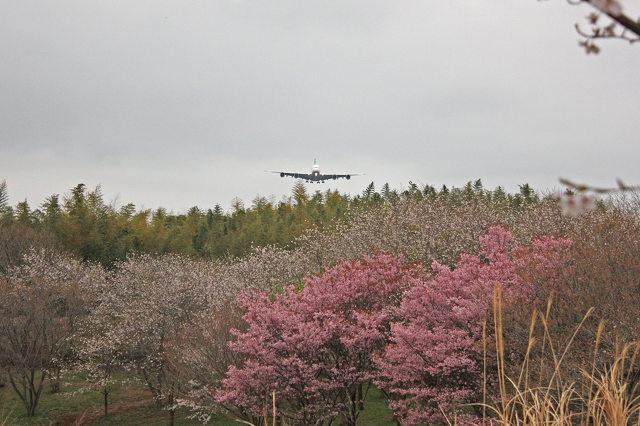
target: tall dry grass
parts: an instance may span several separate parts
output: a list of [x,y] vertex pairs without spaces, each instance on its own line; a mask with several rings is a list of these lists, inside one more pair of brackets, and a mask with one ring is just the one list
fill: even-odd
[[4,408],[2,408],[2,410],[0,412],[0,426],[4,426],[9,424],[9,420],[13,412],[13,410],[7,412],[6,413]]
[[[276,426],[278,418],[277,416],[276,401],[276,397],[274,391],[271,396],[271,407],[270,407],[265,403],[263,407],[263,417],[262,421],[264,426],[270,426],[268,425]],[[241,419],[236,418],[235,420],[240,423],[245,424],[251,426],[256,426],[255,424]],[[283,426],[286,426],[287,424],[282,418],[279,424]],[[269,416],[269,408],[271,408],[271,422],[270,423]]]
[[[516,375],[508,374],[506,365],[509,361],[505,355],[501,294],[499,289],[495,292],[493,301],[497,381],[496,385],[498,396],[493,398],[493,402],[487,402],[488,396],[481,405],[485,414],[481,424],[520,425],[584,425],[605,426],[640,425],[640,385],[638,381],[639,371],[637,365],[640,343],[634,342],[618,346],[609,363],[597,365],[599,345],[605,324],[600,322],[593,345],[593,357],[590,365],[583,366],[580,370],[582,381],[578,383],[572,381],[567,377],[572,376],[563,363],[572,350],[578,350],[573,345],[576,337],[594,311],[589,309],[562,348],[554,342],[549,330],[552,299],[548,302],[546,312],[535,311],[529,329],[529,339],[524,358]],[[541,331],[542,340],[536,338],[536,330]],[[545,365],[546,360],[551,360],[551,365]],[[536,350],[539,356],[533,357]],[[485,361],[487,347],[485,342]]]

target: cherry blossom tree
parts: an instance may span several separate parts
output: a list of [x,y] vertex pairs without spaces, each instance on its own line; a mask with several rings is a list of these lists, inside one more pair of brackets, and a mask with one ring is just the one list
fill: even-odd
[[116,382],[113,377],[113,373],[125,370],[128,366],[127,352],[118,327],[113,317],[109,313],[109,309],[113,306],[104,300],[113,297],[109,292],[113,287],[106,280],[96,281],[90,292],[89,306],[93,307],[92,313],[84,318],[79,327],[77,350],[78,356],[76,362],[75,369],[86,373],[86,380],[90,386],[86,388],[97,390],[102,394],[103,401],[104,417],[108,416],[109,396],[113,389]]
[[169,255],[155,257],[143,255],[132,257],[120,264],[103,289],[99,304],[94,311],[94,327],[101,330],[101,338],[96,341],[90,339],[85,342],[86,356],[90,362],[98,362],[101,373],[96,377],[106,380],[114,363],[120,359],[125,368],[135,371],[151,391],[157,404],[169,410],[171,424],[174,418],[176,392],[179,384],[174,375],[167,355],[177,340],[177,334],[195,315],[207,306],[206,289],[209,281],[208,276],[209,267],[204,263],[192,261],[179,256]]
[[198,314],[190,324],[186,324],[178,334],[173,350],[168,351],[168,359],[175,376],[180,386],[179,397],[176,401],[177,406],[185,407],[192,411],[203,423],[207,423],[216,412],[220,412],[221,408],[217,403],[211,390],[220,386],[230,365],[240,366],[243,360],[242,356],[231,349],[227,343],[233,339],[232,330],[246,330],[246,325],[242,317],[243,311],[232,301],[222,306],[214,306]]
[[463,252],[476,253],[480,247],[479,238],[493,225],[502,225],[509,228],[518,241],[529,242],[533,236],[563,234],[579,228],[579,221],[563,216],[556,200],[549,198],[537,203],[518,208],[503,205],[499,199],[489,199],[485,197],[477,197],[464,200],[454,201],[445,198],[427,199],[409,199],[383,205],[378,208],[354,213],[347,222],[337,224],[335,232],[310,231],[298,240],[299,250],[319,267],[332,265],[342,260],[362,258],[376,250],[404,255],[406,259],[430,264],[434,260],[452,266]]
[[21,266],[13,270],[0,282],[2,298],[0,305],[0,366],[5,370],[12,387],[24,405],[28,416],[33,416],[41,396],[45,380],[60,370],[73,355],[73,342],[77,332],[79,320],[87,313],[84,298],[93,281],[101,279],[101,268],[87,267],[75,260],[52,252],[43,250],[28,252]]
[[355,425],[369,386],[376,372],[370,355],[380,353],[386,342],[391,318],[390,307],[398,304],[403,291],[416,283],[423,272],[417,266],[403,265],[400,259],[391,255],[378,254],[361,260],[341,263],[318,276],[306,279],[303,287],[287,286],[282,293],[272,297],[265,293],[241,296],[238,301],[246,311],[244,318],[249,326],[246,332],[236,332],[237,340],[230,344],[231,348],[246,357],[241,367],[230,366],[222,387],[215,395],[219,403],[240,415],[251,418],[261,416],[263,403],[274,391],[280,417],[301,424],[313,424],[338,418],[345,424]]
[[[103,335],[87,335],[82,341],[82,345],[79,350],[79,358],[76,369],[86,372],[86,380],[90,383],[90,388],[98,390],[102,394],[103,400],[103,408],[104,416],[107,417],[109,413],[109,397],[117,381],[113,379],[113,374],[124,369],[126,365],[126,360],[116,344],[112,345],[104,345]],[[92,331],[99,331],[95,327]]]
[[[390,343],[376,361],[380,371],[375,383],[391,397],[390,406],[403,424],[423,424],[443,421],[443,412],[452,415],[460,404],[480,401],[483,387],[483,323],[488,313],[494,288],[501,287],[506,299],[523,304],[532,292],[531,284],[522,279],[518,272],[522,268],[546,269],[555,267],[559,254],[567,249],[570,244],[569,240],[550,238],[535,240],[530,247],[524,247],[516,242],[510,232],[500,227],[493,227],[480,239],[481,249],[477,255],[463,254],[453,270],[437,262],[431,264],[435,277],[412,287],[405,296],[398,311],[400,318],[391,325]],[[458,413],[458,421],[464,421],[466,416]]]

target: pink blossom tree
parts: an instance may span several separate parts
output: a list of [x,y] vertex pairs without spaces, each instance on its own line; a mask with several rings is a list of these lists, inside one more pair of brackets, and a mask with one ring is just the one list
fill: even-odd
[[240,297],[239,302],[246,311],[244,318],[249,325],[245,333],[236,332],[237,340],[230,344],[231,348],[247,357],[240,367],[230,366],[222,387],[216,394],[218,402],[232,411],[249,418],[261,416],[265,399],[275,393],[279,416],[299,424],[310,424],[338,418],[345,424],[355,424],[370,383],[376,373],[371,354],[381,353],[387,340],[391,315],[390,307],[398,304],[404,291],[418,282],[422,272],[419,267],[403,265],[399,258],[389,255],[380,254],[358,261],[341,263],[316,277],[306,279],[303,288],[289,286],[273,298],[264,293]]
[[399,311],[399,321],[392,323],[390,342],[383,353],[375,359],[380,372],[375,383],[391,397],[390,406],[403,424],[423,424],[443,421],[443,413],[453,414],[460,404],[479,401],[483,386],[483,323],[488,313],[494,288],[501,287],[507,301],[526,301],[532,292],[531,284],[520,277],[519,269],[532,266],[542,269],[553,268],[557,263],[558,255],[568,247],[569,240],[550,238],[534,240],[531,247],[525,247],[515,242],[510,232],[501,227],[492,227],[485,236],[480,237],[481,249],[479,255],[463,254],[453,270],[435,261],[432,266],[435,277],[412,287],[403,298]]

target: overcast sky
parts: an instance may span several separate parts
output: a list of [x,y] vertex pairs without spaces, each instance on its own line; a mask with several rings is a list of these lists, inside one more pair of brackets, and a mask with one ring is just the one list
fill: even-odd
[[226,209],[236,195],[250,205],[255,195],[282,197],[290,194],[293,180],[266,173],[264,169],[308,172],[315,157],[325,173],[365,172],[349,181],[308,185],[309,190],[335,188],[355,195],[373,180],[378,190],[385,182],[400,190],[409,183],[459,186],[481,177],[486,187],[503,186],[512,191],[526,181],[542,191],[559,187],[558,176],[597,185],[614,185],[615,177],[640,184],[640,46],[617,41],[601,42],[602,54],[588,56],[578,47],[574,24],[591,11],[588,6],[569,6],[565,1],[507,0],[232,0],[21,1],[0,0],[0,181],[6,180],[12,205],[27,198],[34,209],[51,193],[63,194],[81,181],[91,188],[101,183],[106,201],[183,212],[195,204],[205,209],[219,203]]

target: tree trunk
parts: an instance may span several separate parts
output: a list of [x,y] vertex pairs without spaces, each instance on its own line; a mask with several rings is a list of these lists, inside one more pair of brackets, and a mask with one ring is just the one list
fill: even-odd
[[174,426],[175,414],[175,409],[170,409],[169,411],[170,415],[169,424],[170,426]]
[[104,417],[107,417],[108,415],[108,394],[109,392],[105,390],[103,390],[104,402]]
[[42,372],[41,376],[39,380],[36,379],[36,370],[32,370],[20,373],[18,377],[20,380],[19,387],[10,371],[8,374],[12,387],[23,403],[28,417],[33,417],[43,388],[44,382],[47,376],[46,372]]
[[61,380],[60,374],[61,376],[61,371],[59,368],[55,370],[55,373],[53,377],[51,377],[51,392],[55,394],[56,392],[57,394],[60,390]]
[[358,411],[359,410],[360,411],[364,410],[364,403],[363,388],[362,384],[360,384],[357,389]]

